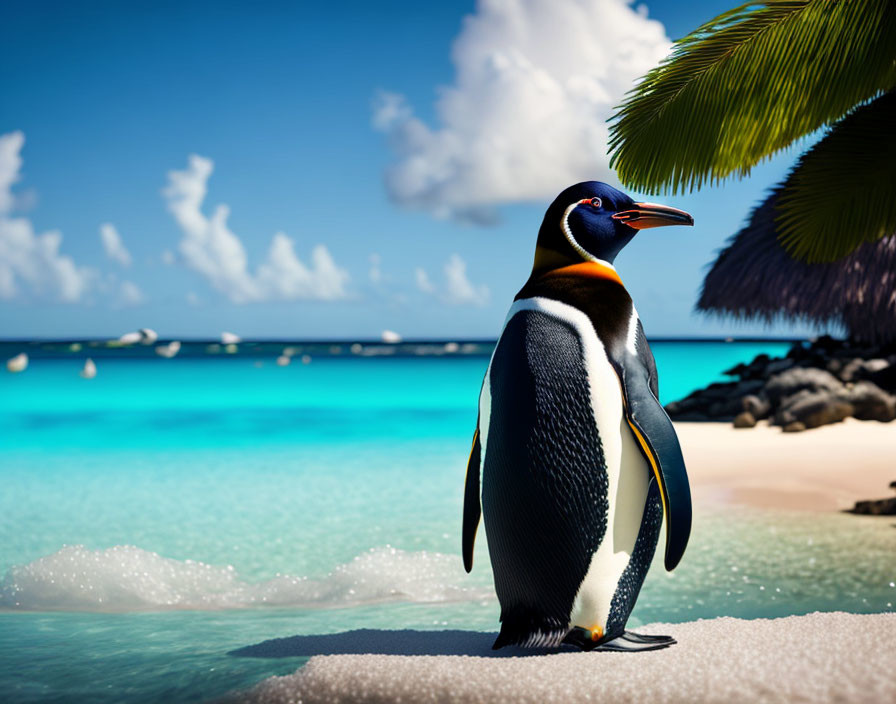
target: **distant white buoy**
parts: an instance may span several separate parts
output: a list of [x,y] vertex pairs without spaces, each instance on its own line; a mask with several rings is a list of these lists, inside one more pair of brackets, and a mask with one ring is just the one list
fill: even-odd
[[306,365],[311,363],[312,359],[310,355],[306,354],[301,357],[301,359],[302,363]]
[[118,338],[118,342],[124,345],[130,345],[139,343],[143,338],[142,334],[138,330],[133,332],[129,332],[124,334]]
[[21,353],[7,360],[6,366],[8,371],[14,373],[22,372],[27,368],[29,361],[28,355],[25,353]]
[[174,358],[180,350],[182,344],[178,341],[172,341],[166,345],[161,345],[155,348],[157,354],[165,358]]
[[449,342],[444,345],[444,352],[451,354],[459,352],[459,344],[455,342]]
[[353,343],[350,348],[350,351],[354,354],[359,354],[362,352],[363,348],[361,344],[359,343]]
[[401,342],[402,338],[397,332],[390,330],[383,330],[381,334],[381,338],[383,343],[390,344],[396,344]]
[[234,354],[238,352],[238,347],[235,343],[232,343],[225,345],[224,349],[227,354]]
[[158,334],[154,330],[147,328],[142,328],[137,331],[125,333],[118,339],[118,343],[124,345],[142,344],[146,345],[150,345],[156,342],[158,338]]
[[221,333],[221,342],[226,345],[237,344],[241,342],[241,337],[231,332],[225,331]]
[[289,365],[291,361],[291,357],[286,355],[282,355],[276,358],[276,364],[279,366],[284,367]]
[[87,358],[83,367],[80,373],[80,376],[85,379],[91,379],[95,378],[97,373],[97,369],[95,364],[91,358]]
[[69,344],[69,351],[73,352],[77,352],[81,350],[82,348],[82,344],[77,342]]

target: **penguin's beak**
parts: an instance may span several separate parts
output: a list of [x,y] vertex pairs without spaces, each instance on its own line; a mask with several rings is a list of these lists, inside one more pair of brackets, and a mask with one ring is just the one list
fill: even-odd
[[649,203],[635,203],[635,208],[613,214],[611,217],[637,230],[672,225],[682,225],[693,226],[694,220],[692,216],[684,211],[667,206]]

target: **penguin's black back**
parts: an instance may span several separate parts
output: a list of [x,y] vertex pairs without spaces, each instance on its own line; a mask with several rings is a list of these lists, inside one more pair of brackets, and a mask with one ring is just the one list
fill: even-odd
[[563,321],[536,310],[520,310],[508,321],[494,354],[489,376],[492,409],[501,408],[500,413],[491,413],[483,472],[482,502],[496,589],[502,608],[502,630],[495,645],[555,645],[566,635],[573,601],[606,530],[608,505],[606,463],[592,408],[582,344],[575,329]]

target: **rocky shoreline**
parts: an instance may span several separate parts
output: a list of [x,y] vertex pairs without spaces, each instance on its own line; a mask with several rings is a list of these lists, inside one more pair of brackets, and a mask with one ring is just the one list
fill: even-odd
[[[862,515],[873,515],[877,516],[896,515],[896,497],[883,499],[856,501],[854,507],[847,512]],[[890,488],[896,490],[896,481],[890,482]]]
[[766,419],[786,432],[797,432],[841,421],[848,417],[869,421],[892,422],[896,416],[896,345],[874,346],[823,336],[809,342],[796,342],[784,357],[772,358],[765,354],[759,355],[748,364],[740,364],[723,373],[736,380],[714,383],[666,406],[670,418],[679,421],[728,421],[738,428],[749,428]]

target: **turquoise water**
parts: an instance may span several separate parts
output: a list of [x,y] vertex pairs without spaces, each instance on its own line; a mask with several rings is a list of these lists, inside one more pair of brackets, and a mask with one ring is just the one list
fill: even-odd
[[[482,535],[472,575],[465,575],[458,553],[463,477],[487,347],[456,354],[363,355],[315,350],[310,364],[275,365],[269,349],[244,347],[234,356],[190,354],[170,360],[105,350],[92,381],[77,376],[85,354],[36,350],[27,372],[0,376],[0,622],[0,698],[7,701],[194,701],[212,698],[300,666],[307,657],[247,658],[227,653],[274,638],[358,629],[496,630],[498,612]],[[633,624],[729,615],[756,617],[839,609],[866,613],[892,609],[896,536],[886,519],[731,511],[717,515],[698,506],[692,543],[681,567],[670,576],[657,566],[649,576],[633,616]],[[664,403],[718,378],[725,369],[760,352],[783,354],[786,343],[697,343],[655,342]]]

